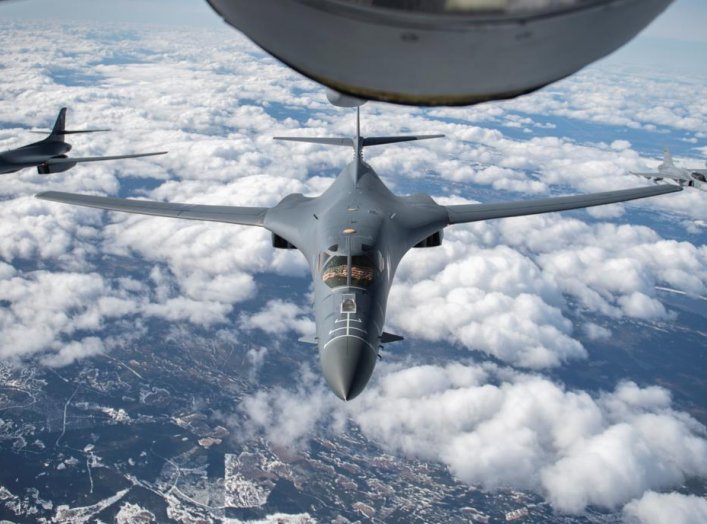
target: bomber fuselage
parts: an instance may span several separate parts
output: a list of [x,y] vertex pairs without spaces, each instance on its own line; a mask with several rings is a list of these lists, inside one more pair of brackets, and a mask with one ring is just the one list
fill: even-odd
[[71,149],[71,145],[63,141],[49,140],[44,140],[15,149],[0,153],[0,174],[5,174],[15,172],[25,168],[39,166],[44,162],[52,158],[60,158],[67,154]]
[[305,255],[310,267],[314,284],[314,309],[316,325],[316,337],[323,374],[334,393],[344,400],[352,399],[364,389],[373,371],[382,342],[387,300],[397,265],[408,250],[443,229],[447,224],[447,212],[427,195],[396,196],[387,188],[369,165],[357,158],[346,167],[331,186],[320,197],[310,198],[299,195],[291,195],[269,211],[265,220],[265,226]]

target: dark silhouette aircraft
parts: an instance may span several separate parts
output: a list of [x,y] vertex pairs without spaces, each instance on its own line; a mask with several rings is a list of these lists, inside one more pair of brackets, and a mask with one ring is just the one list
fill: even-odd
[[316,336],[310,342],[317,344],[323,373],[330,387],[339,398],[349,400],[360,394],[370,379],[382,345],[403,338],[383,330],[388,296],[398,264],[410,248],[428,248],[441,245],[444,228],[451,225],[499,218],[529,215],[602,205],[681,191],[680,187],[669,185],[644,187],[591,194],[509,202],[439,206],[428,194],[394,195],[383,183],[373,169],[363,158],[363,149],[367,147],[438,137],[442,135],[373,137],[361,136],[357,117],[357,131],[354,138],[315,138],[283,137],[279,139],[353,148],[354,157],[324,193],[316,198],[292,193],[272,208],[184,204],[92,196],[51,191],[38,194],[37,198],[58,202],[124,212],[264,227],[272,233],[272,243],[275,248],[300,250],[309,262],[314,283],[314,305]]
[[66,109],[62,107],[52,130],[45,139],[22,147],[0,153],[0,174],[5,174],[15,172],[25,168],[36,167],[39,174],[43,175],[67,171],[79,163],[144,157],[164,154],[167,152],[155,152],[113,156],[93,157],[68,157],[67,153],[72,149],[72,145],[65,141],[65,136],[70,134],[89,133],[108,131],[107,129],[85,130],[65,130]]

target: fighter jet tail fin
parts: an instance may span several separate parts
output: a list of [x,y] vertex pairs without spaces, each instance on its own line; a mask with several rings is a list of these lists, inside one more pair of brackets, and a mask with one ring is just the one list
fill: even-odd
[[670,167],[674,166],[672,155],[670,149],[666,146],[664,149],[664,158],[661,167]]

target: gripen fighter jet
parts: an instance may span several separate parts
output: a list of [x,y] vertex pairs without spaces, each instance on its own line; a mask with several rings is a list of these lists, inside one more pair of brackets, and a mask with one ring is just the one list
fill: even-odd
[[354,157],[324,193],[316,198],[291,193],[273,208],[183,204],[103,197],[50,191],[38,194],[38,199],[130,213],[220,222],[264,227],[272,233],[272,243],[275,248],[299,250],[308,260],[314,284],[314,306],[316,337],[310,341],[318,345],[321,368],[330,387],[340,399],[349,400],[360,394],[370,379],[382,345],[403,338],[384,331],[387,300],[399,262],[410,248],[428,248],[441,245],[444,228],[451,225],[507,217],[521,216],[602,205],[681,191],[680,187],[672,185],[651,186],[592,194],[510,202],[440,206],[428,194],[394,195],[383,183],[374,170],[363,158],[364,147],[434,138],[442,135],[361,137],[357,116],[357,132],[354,138],[279,137],[284,140],[353,148]]
[[512,97],[531,92],[567,76],[624,45],[659,15],[673,0],[267,0],[206,0],[224,20],[279,60],[308,77],[341,93],[360,98],[416,105],[464,105]]
[[69,170],[78,163],[144,157],[164,154],[167,152],[155,152],[125,155],[96,157],[70,158],[66,154],[73,148],[70,144],[65,142],[65,136],[70,134],[89,133],[108,131],[107,129],[85,130],[65,130],[66,109],[62,107],[52,130],[45,139],[19,148],[0,153],[0,174],[12,173],[25,168],[36,167],[39,174],[45,175]]
[[701,168],[690,169],[678,167],[674,165],[670,150],[667,146],[664,150],[664,158],[663,163],[658,166],[658,171],[649,173],[635,172],[631,172],[631,174],[644,177],[659,182],[665,180],[672,180],[682,187],[693,187],[701,190],[707,192],[707,169]]

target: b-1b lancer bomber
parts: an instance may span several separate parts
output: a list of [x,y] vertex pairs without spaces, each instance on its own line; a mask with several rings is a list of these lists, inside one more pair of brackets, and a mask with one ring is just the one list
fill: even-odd
[[363,157],[363,148],[438,137],[442,135],[373,137],[361,136],[357,117],[357,132],[353,138],[315,138],[283,137],[287,140],[353,148],[354,157],[324,193],[314,198],[292,193],[272,208],[198,205],[112,198],[57,192],[45,192],[37,195],[39,199],[124,212],[264,227],[272,233],[274,248],[299,250],[307,258],[314,283],[314,310],[317,336],[311,341],[318,345],[321,368],[330,387],[340,399],[349,400],[360,394],[370,379],[382,345],[403,338],[383,331],[387,301],[397,267],[404,255],[412,248],[426,248],[440,246],[446,226],[491,219],[537,214],[608,204],[681,191],[680,187],[669,185],[644,187],[591,194],[510,202],[440,206],[427,194],[400,196],[393,194]]
[[111,156],[76,158],[78,157],[68,157],[67,153],[72,149],[72,145],[65,141],[65,136],[71,134],[90,133],[108,131],[107,129],[85,130],[65,130],[66,109],[62,107],[52,130],[45,139],[22,147],[0,153],[0,174],[6,174],[15,172],[25,168],[36,167],[39,174],[44,175],[67,171],[79,163],[144,157],[164,154],[167,152],[156,152]]

